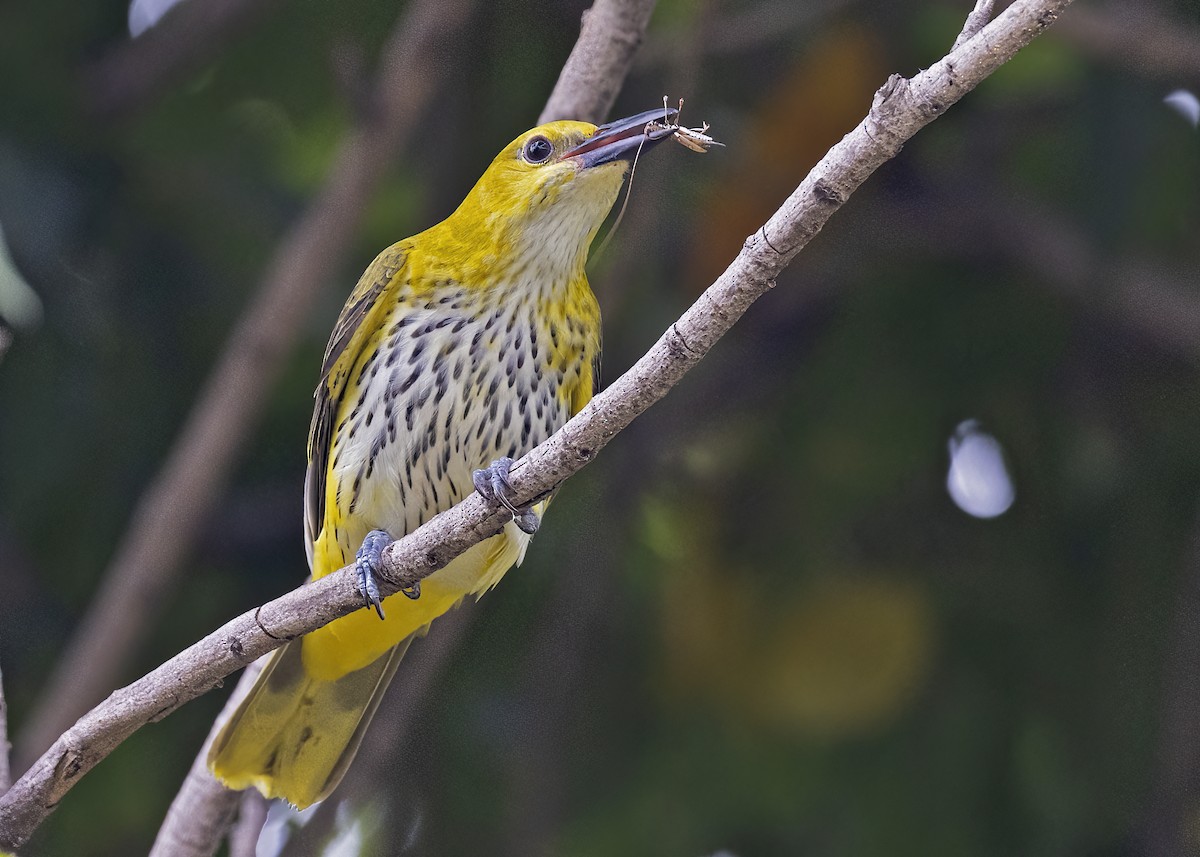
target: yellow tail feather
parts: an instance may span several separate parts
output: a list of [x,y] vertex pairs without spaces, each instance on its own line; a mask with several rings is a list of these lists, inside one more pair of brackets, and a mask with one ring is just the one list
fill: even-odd
[[426,633],[430,623],[472,593],[479,594],[494,585],[514,562],[519,562],[530,538],[509,523],[504,534],[476,545],[422,582],[421,597],[415,601],[400,593],[383,600],[387,621],[380,621],[369,609],[341,618],[303,638],[291,642],[272,655],[250,691],[215,739],[207,757],[210,770],[227,787],[238,790],[254,786],[268,798],[281,797],[300,809],[324,798],[336,787],[352,761],[366,729],[411,640]]
[[272,656],[250,693],[223,728],[211,747],[208,759],[210,769],[223,784],[232,789],[257,788],[268,798],[281,797],[301,810],[326,796],[336,787],[352,761],[367,726],[412,638],[408,638],[371,664],[332,681],[314,680],[301,663],[301,639],[288,644]]

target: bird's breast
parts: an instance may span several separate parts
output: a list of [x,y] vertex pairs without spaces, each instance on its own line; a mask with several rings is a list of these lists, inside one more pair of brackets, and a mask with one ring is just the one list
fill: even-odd
[[599,346],[599,315],[585,281],[580,284],[584,294],[571,297],[566,290],[512,286],[477,289],[444,280],[428,294],[402,288],[382,325],[370,336],[351,374],[335,420],[327,484],[326,517],[337,516],[337,539],[347,561],[368,530],[381,527],[398,538],[473,492],[471,472],[502,456],[517,458],[553,434],[572,415],[581,387],[591,388],[592,363]]

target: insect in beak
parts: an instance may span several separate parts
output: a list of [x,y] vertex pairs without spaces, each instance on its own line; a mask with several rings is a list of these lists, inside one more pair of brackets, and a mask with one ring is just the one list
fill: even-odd
[[672,109],[666,114],[661,108],[641,113],[600,126],[590,138],[564,154],[563,158],[578,158],[582,166],[586,168],[618,160],[632,160],[640,150],[670,137],[674,130],[660,123],[677,112]]

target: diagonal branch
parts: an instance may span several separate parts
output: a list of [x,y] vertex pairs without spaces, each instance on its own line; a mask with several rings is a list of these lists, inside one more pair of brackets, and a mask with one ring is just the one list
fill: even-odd
[[[1051,25],[1071,0],[1016,0],[993,22],[934,65],[909,80],[894,74],[877,93],[866,118],[826,154],[765,225],[749,238],[728,268],[627,373],[589,404],[558,433],[526,455],[512,471],[514,498],[523,504],[551,491],[593,459],[598,451],[637,416],[668,392],[711,348],[757,298],[773,287],[777,275],[872,173],[898,152],[904,143]],[[0,801],[0,848],[22,844],[80,778],[141,725],[160,718],[217,684],[223,677],[291,639],[363,607],[349,567],[304,586],[231,621],[133,684],[117,691],[65,732]],[[475,494],[385,549],[380,590],[386,595],[418,582],[478,542],[497,533],[510,517]]]
[[81,620],[18,739],[18,762],[28,763],[119,680],[121,671],[174,586],[196,538],[223,491],[241,451],[260,418],[273,385],[320,289],[329,281],[351,245],[371,194],[435,90],[445,38],[463,22],[474,0],[416,0],[397,23],[383,51],[368,123],[346,135],[326,185],[279,245],[259,289],[233,331],[153,483],[142,494],[85,616]]

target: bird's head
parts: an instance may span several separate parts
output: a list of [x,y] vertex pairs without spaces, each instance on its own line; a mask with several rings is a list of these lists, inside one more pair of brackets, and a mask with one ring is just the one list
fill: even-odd
[[643,132],[648,122],[665,119],[661,108],[600,126],[574,121],[557,121],[541,125],[517,137],[497,155],[454,215],[442,225],[454,230],[459,241],[474,242],[476,248],[548,269],[547,275],[569,268],[581,268],[591,241],[614,203],[634,157],[659,142],[661,136],[648,137]]

